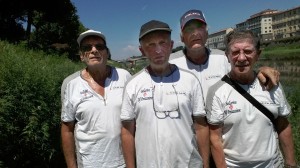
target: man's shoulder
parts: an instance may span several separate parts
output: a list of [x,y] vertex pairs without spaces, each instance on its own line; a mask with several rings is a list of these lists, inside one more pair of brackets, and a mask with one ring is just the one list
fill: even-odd
[[171,61],[175,59],[184,57],[185,56],[183,52],[183,50],[180,50],[171,54],[169,60]]
[[113,67],[113,69],[115,69],[118,74],[123,75],[130,75],[130,76],[132,75],[128,72],[130,71],[125,70],[127,69],[117,67]]
[[225,52],[223,50],[217,49],[209,49],[210,55],[225,55]]
[[77,71],[72,74],[68,76],[64,79],[63,83],[68,83],[72,80],[80,76],[81,72],[82,71]]
[[127,82],[126,85],[136,85],[138,83],[145,81],[144,79],[146,78],[148,74],[145,72],[145,68],[142,68],[141,70],[130,77]]

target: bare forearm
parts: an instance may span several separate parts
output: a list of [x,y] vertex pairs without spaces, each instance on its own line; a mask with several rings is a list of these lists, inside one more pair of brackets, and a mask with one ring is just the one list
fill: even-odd
[[210,137],[211,147],[212,155],[214,159],[215,163],[218,168],[225,168],[227,167],[226,164],[224,150],[223,146],[222,133],[222,126],[218,125],[211,125],[209,126],[210,130]]
[[292,132],[290,124],[286,127],[286,128],[279,133],[279,139],[282,150],[284,155],[285,163],[285,164],[293,166],[296,165],[295,157],[294,152],[294,145],[293,141]]
[[220,142],[218,142],[213,144],[212,145],[212,149],[211,147],[212,153],[212,155],[214,159],[215,163],[218,168],[226,168],[227,166],[226,167],[225,157],[222,145]]
[[62,142],[63,153],[64,153],[66,163],[68,168],[77,168],[77,165],[75,151],[75,144],[74,135],[73,131],[70,131],[68,126],[64,124],[62,124],[61,134]]
[[[62,142],[62,145],[65,158],[68,168],[73,168],[77,167],[75,153],[75,148],[74,139],[72,142],[71,137],[68,137],[65,135]],[[68,139],[70,140],[65,140]]]
[[123,123],[123,126],[121,131],[121,135],[122,145],[123,153],[126,165],[126,168],[134,168],[136,167],[135,162],[135,146],[134,133],[135,131],[133,127],[132,123]]
[[209,128],[206,122],[205,118],[201,119],[196,119],[195,126],[197,141],[198,145],[198,149],[201,156],[203,160],[203,166],[204,168],[209,167],[209,163],[210,149],[209,132]]

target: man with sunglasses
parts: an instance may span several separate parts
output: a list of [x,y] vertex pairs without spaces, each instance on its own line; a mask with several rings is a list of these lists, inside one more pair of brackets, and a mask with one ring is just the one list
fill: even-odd
[[[208,38],[208,26],[204,14],[199,10],[190,10],[185,12],[180,19],[181,33],[181,40],[184,44],[184,49],[170,55],[170,63],[176,64],[177,66],[194,73],[200,81],[203,89],[204,100],[206,100],[206,96],[209,88],[223,77],[227,73],[230,71],[230,65],[226,56],[224,52],[220,50],[214,49],[210,49],[206,47],[206,43]],[[268,67],[261,67],[260,71],[257,75],[259,79],[266,87],[266,89],[271,89],[275,85],[276,85],[279,79],[279,72],[272,68]],[[204,157],[210,155],[203,155],[203,161],[205,166],[209,164],[209,158]],[[209,152],[209,142],[204,147],[205,151]],[[209,132],[208,127],[206,124],[206,131]]]
[[141,53],[147,57],[149,61],[149,65],[143,69],[130,79],[126,85],[123,96],[123,101],[121,113],[122,127],[121,135],[123,152],[127,168],[133,168],[137,167],[146,168],[181,168],[185,167],[194,168],[203,166],[200,154],[202,143],[209,141],[208,136],[203,134],[200,136],[200,125],[206,124],[205,117],[204,104],[201,85],[196,76],[192,73],[179,68],[175,65],[169,63],[169,59],[173,46],[173,42],[171,39],[171,30],[168,24],[155,20],[151,20],[141,26],[139,38]]
[[61,118],[61,129],[62,145],[65,158],[68,168],[85,167],[109,167],[118,168],[125,167],[124,159],[122,154],[120,136],[121,129],[120,112],[122,101],[123,90],[125,83],[130,76],[129,72],[123,69],[117,68],[107,65],[107,61],[110,56],[110,52],[106,44],[106,38],[100,31],[89,30],[80,34],[77,40],[80,50],[80,59],[86,64],[86,68],[67,77],[64,81],[61,88],[62,109]]

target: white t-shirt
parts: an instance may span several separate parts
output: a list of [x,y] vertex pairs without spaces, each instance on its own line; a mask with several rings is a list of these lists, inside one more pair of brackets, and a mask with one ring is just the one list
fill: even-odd
[[137,167],[146,168],[151,167],[160,168],[177,168],[202,167],[202,160],[198,151],[192,116],[205,116],[204,105],[200,82],[194,74],[185,70],[176,68],[169,76],[161,77],[151,76],[145,68],[134,76],[127,84],[125,88],[121,116],[121,120],[124,121],[136,120],[135,142]]
[[[206,107],[208,124],[217,125],[223,125],[222,135],[225,158],[228,167],[258,167],[262,168],[274,166],[279,156],[278,150],[278,136],[270,119],[257,109],[245,98],[231,86],[223,81],[220,81],[209,89],[209,93],[207,97],[207,102]],[[291,112],[290,107],[285,97],[283,89],[280,86],[273,89],[269,92],[264,90],[257,78],[251,85],[241,85],[241,87],[247,91],[262,104],[272,112],[275,118],[279,116],[288,116]]]
[[203,89],[204,100],[206,100],[206,96],[209,88],[210,87],[218,81],[226,74],[230,71],[230,67],[231,67],[226,56],[224,52],[220,50],[214,49],[211,50],[207,48],[206,51],[208,55],[208,60],[203,64],[199,65],[194,63],[187,59],[183,51],[184,50],[181,50],[171,54],[169,62],[175,64],[179,67],[190,71],[194,73],[198,78],[199,79]]
[[74,133],[75,139],[77,157],[78,167],[125,167],[125,165],[121,149],[120,131],[121,129],[120,112],[122,101],[122,96],[125,83],[131,75],[125,70],[117,68],[112,68],[112,73],[111,77],[106,79],[105,84],[105,96],[103,97],[94,91],[82,77],[80,76],[81,72],[77,72],[71,75],[64,80],[61,91],[62,105],[62,109],[61,120],[64,122],[76,121]]

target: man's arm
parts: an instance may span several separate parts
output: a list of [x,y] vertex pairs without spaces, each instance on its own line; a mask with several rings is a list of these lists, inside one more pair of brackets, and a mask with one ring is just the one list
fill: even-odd
[[223,148],[222,137],[222,126],[218,125],[210,125],[209,128],[210,132],[210,136],[211,148],[212,153],[215,163],[218,168],[224,168],[228,167],[226,165],[224,152]]
[[263,66],[265,67],[260,67],[257,76],[259,80],[266,88],[268,90],[272,89],[272,88],[278,84],[279,80],[280,72],[275,69],[270,67],[267,67]]
[[276,129],[278,133],[280,145],[281,145],[282,151],[284,155],[285,165],[296,166],[296,164],[294,152],[294,145],[293,141],[292,132],[291,126],[287,118],[282,117],[278,117],[276,120]]
[[135,139],[134,141],[135,133],[135,121],[123,121],[122,123],[121,136],[123,153],[126,165],[126,168],[134,168],[136,167],[135,162]]
[[204,168],[208,168],[209,166],[210,149],[209,134],[209,128],[205,117],[194,117],[194,127],[195,129],[198,146],[198,149],[201,156],[203,160],[203,166]]
[[76,158],[75,149],[74,131],[75,123],[73,122],[62,122],[61,125],[61,131],[62,145],[63,151],[65,158],[66,163],[68,168],[77,168]]

